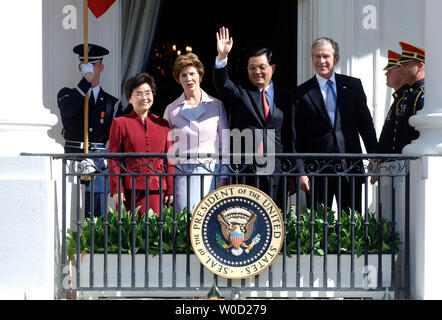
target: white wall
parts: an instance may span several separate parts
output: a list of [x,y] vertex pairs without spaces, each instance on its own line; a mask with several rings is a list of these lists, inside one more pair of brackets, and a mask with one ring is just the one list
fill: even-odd
[[[43,88],[43,99],[45,107],[58,117],[59,121],[49,132],[49,136],[61,144],[65,143],[61,135],[62,126],[56,99],[58,91],[64,87],[76,87],[81,78],[81,74],[78,70],[79,57],[72,52],[74,46],[84,42],[83,27],[83,0],[42,0],[43,4],[43,55],[44,59]],[[88,19],[89,31],[88,36],[89,42],[106,47],[111,52],[103,59],[104,69],[101,79],[102,88],[119,99],[120,95],[120,62],[121,58],[120,45],[120,2],[116,1],[105,14],[97,19],[90,11]],[[76,22],[71,17],[76,17]]]

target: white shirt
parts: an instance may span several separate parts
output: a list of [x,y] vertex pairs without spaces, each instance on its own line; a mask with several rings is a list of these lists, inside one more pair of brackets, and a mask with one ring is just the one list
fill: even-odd
[[93,88],[90,88],[88,92],[89,98],[92,90],[94,96],[95,102],[96,103],[100,90],[101,86],[100,84]]

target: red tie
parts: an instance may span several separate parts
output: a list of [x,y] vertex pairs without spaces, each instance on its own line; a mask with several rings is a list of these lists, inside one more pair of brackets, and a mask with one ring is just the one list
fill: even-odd
[[[263,88],[262,93],[262,103],[263,105],[264,117],[267,124],[270,120],[270,109],[265,93],[266,93],[265,88]],[[263,141],[261,141],[257,151],[259,154],[263,154],[264,152],[264,150]]]
[[263,105],[264,117],[267,124],[270,120],[270,109],[268,101],[267,101],[265,88],[263,88],[262,93],[262,103]]

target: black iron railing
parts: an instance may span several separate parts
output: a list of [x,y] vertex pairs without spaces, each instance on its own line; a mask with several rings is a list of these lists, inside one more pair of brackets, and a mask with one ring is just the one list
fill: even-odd
[[[63,287],[63,291],[163,291],[206,296],[214,282],[221,291],[267,292],[286,291],[381,291],[402,292],[408,298],[410,285],[409,267],[410,161],[416,158],[397,155],[319,154],[272,154],[260,159],[255,154],[201,155],[186,155],[185,159],[196,160],[190,170],[174,163],[174,173],[164,166],[159,170],[158,163],[166,159],[165,154],[88,154],[50,155],[62,161],[62,277],[73,276],[74,280],[69,287]],[[229,184],[250,184],[263,189],[271,195],[278,189],[278,203],[285,222],[286,236],[278,263],[251,279],[227,280],[212,274],[199,264],[192,252],[188,233],[192,210],[176,211],[176,201],[164,208],[162,195],[158,198],[163,209],[156,214],[150,212],[142,216],[128,213],[123,207],[104,211],[103,216],[93,218],[96,213],[93,200],[89,200],[91,218],[87,219],[82,197],[81,182],[88,184],[92,193],[96,190],[98,177],[105,177],[101,186],[105,195],[109,193],[108,177],[116,177],[120,192],[123,179],[132,179],[132,186],[138,176],[178,177],[186,177],[189,189],[191,177],[215,177],[215,184],[225,177]],[[331,204],[327,198],[315,199],[315,188],[329,188],[336,184],[337,192],[335,201]],[[343,208],[341,204],[343,182],[352,186],[349,207]],[[311,183],[311,195],[305,201],[300,182],[301,176],[308,176]],[[213,171],[215,159],[222,159],[229,170]],[[108,166],[96,165],[100,159],[119,167],[119,173],[115,174]],[[146,159],[128,168],[125,159]],[[360,191],[363,199],[358,212],[355,199]],[[374,177],[378,178],[376,191],[369,181]],[[105,196],[104,209],[112,205]],[[273,171],[269,172],[265,168],[270,160]],[[145,187],[148,195],[150,186],[147,178]],[[203,172],[194,173],[197,167],[204,168]],[[187,195],[187,208],[190,203],[190,191]],[[362,181],[361,191],[354,189]],[[205,196],[202,182],[200,196]],[[70,272],[66,267],[70,262],[73,268]],[[76,195],[68,194],[70,186]],[[293,192],[290,203],[287,197]],[[131,207],[135,208],[134,196]],[[160,179],[160,190],[164,182]],[[146,197],[146,208],[150,207]],[[173,192],[176,196],[175,183]]]

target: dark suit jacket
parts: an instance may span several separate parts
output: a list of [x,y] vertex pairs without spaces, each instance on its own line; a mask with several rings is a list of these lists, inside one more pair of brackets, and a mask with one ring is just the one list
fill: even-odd
[[[230,128],[233,129],[237,128],[241,131],[247,128],[252,130],[256,129],[260,129],[264,130],[264,150],[267,151],[266,144],[267,140],[266,130],[274,129],[275,133],[274,142],[275,140],[275,153],[283,152],[283,142],[286,136],[283,133],[283,126],[284,118],[289,106],[289,97],[288,92],[280,88],[274,84],[274,106],[270,121],[266,124],[264,117],[261,96],[259,89],[251,84],[243,85],[238,85],[231,81],[228,75],[227,67],[217,69],[215,68],[213,74],[214,86],[218,93],[220,99],[224,101],[225,105],[230,106],[231,114]],[[244,147],[241,151],[244,152]]]
[[[66,140],[81,142],[84,141],[84,96],[78,91],[87,92],[92,85],[83,77],[76,88],[62,88],[57,95],[57,100],[63,126],[63,135]],[[122,104],[117,99],[100,88],[99,94],[94,104],[90,98],[89,103],[89,142],[106,143],[109,138],[109,132],[112,121],[117,117],[129,112],[133,108],[123,108]],[[65,147],[65,152],[82,152],[81,149],[77,149]]]
[[317,79],[314,77],[297,87],[292,98],[291,119],[291,132],[292,142],[289,146],[301,153],[362,153],[359,135],[362,137],[367,153],[377,153],[377,139],[372,117],[368,108],[364,91],[360,79],[344,75],[336,74],[336,81],[337,95],[335,127],[333,127],[327,112]]

